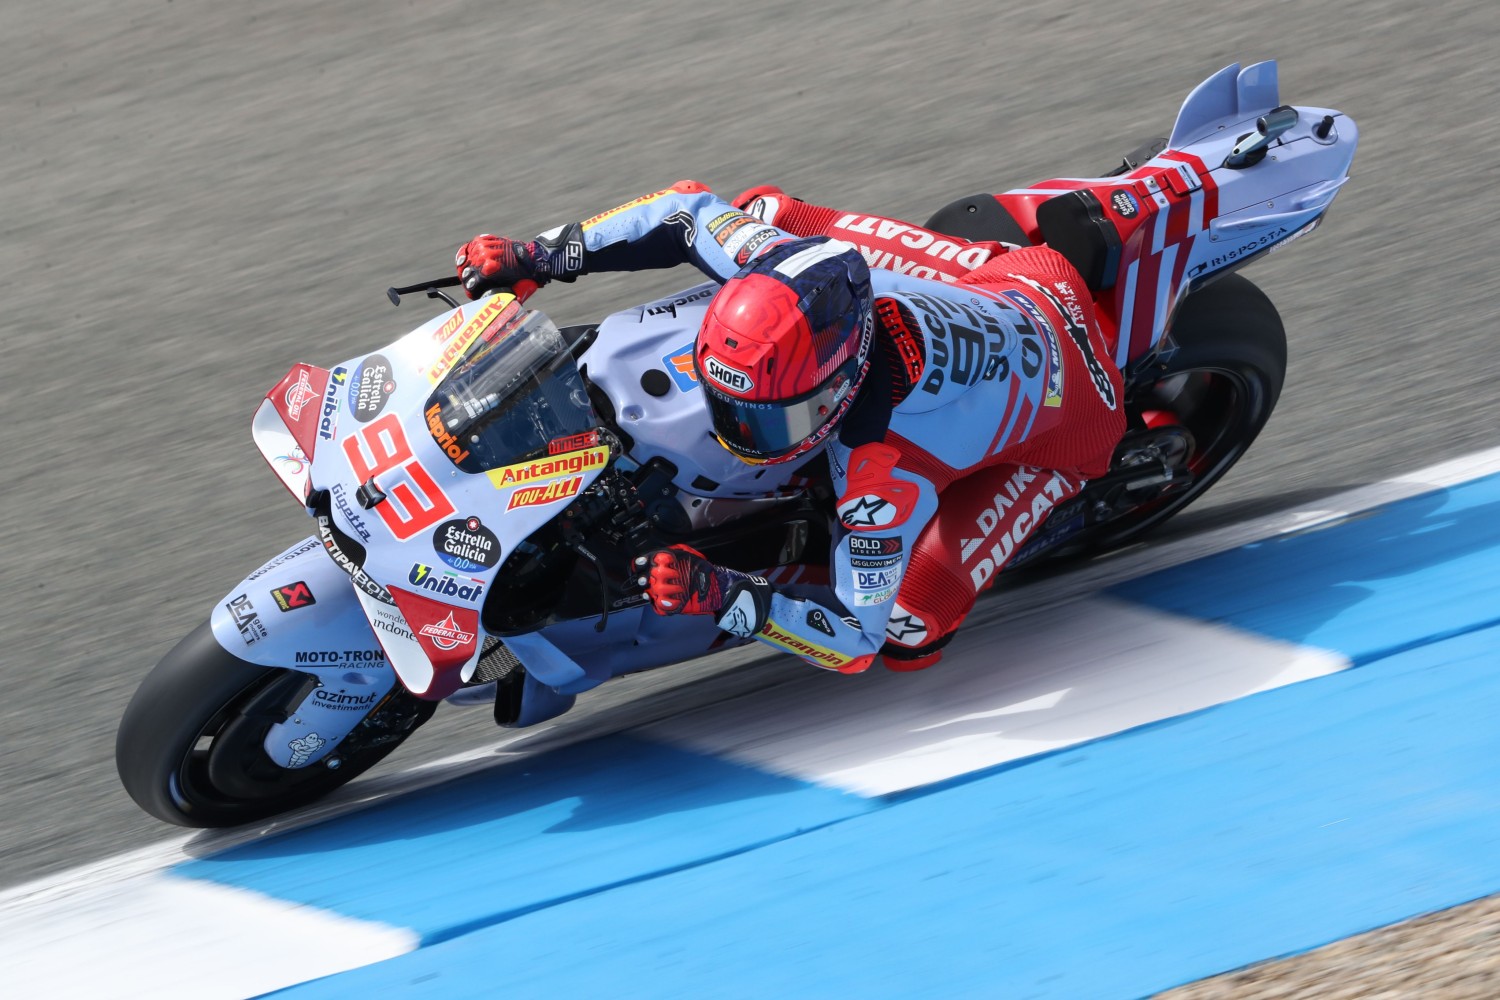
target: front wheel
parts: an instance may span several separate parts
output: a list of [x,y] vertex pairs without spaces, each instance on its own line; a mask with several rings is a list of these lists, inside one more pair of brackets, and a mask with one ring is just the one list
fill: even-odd
[[[1248,279],[1231,273],[1184,299],[1169,333],[1175,348],[1133,381],[1132,408],[1148,429],[1138,437],[1172,440],[1182,451],[1168,458],[1182,476],[1182,485],[1163,489],[1142,502],[1117,513],[1093,531],[1088,548],[1098,551],[1127,544],[1165,521],[1205,494],[1243,456],[1271,416],[1283,385],[1287,360],[1284,326],[1271,300]],[[1132,446],[1129,434],[1116,460]]]
[[386,756],[435,711],[436,703],[415,699],[398,686],[336,749],[338,768],[317,764],[296,770],[279,767],[264,753],[263,740],[270,726],[286,718],[306,694],[310,678],[299,672],[250,664],[229,654],[218,643],[206,622],[175,646],[143,681],[125,711],[117,733],[116,764],[124,788],[139,806],[158,819],[188,827],[226,827],[260,820],[312,802],[352,779]]

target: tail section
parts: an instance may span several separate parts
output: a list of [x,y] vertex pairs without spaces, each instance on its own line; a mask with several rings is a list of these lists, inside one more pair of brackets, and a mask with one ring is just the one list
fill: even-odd
[[1145,162],[1107,177],[1055,179],[995,196],[1034,242],[1045,242],[1070,259],[1093,292],[1115,362],[1122,368],[1159,345],[1178,302],[1197,285],[1285,245],[1314,229],[1345,181],[1359,139],[1355,122],[1335,110],[1280,106],[1276,63],[1263,62],[1245,68],[1229,66],[1204,81],[1185,100],[1165,148]]

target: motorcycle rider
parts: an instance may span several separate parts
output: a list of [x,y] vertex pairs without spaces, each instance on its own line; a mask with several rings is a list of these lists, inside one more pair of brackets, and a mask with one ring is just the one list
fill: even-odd
[[695,342],[694,361],[715,431],[723,447],[750,464],[796,462],[824,449],[838,499],[828,587],[778,587],[758,576],[719,566],[682,544],[637,558],[641,582],[658,614],[712,614],[720,629],[796,654],[813,665],[846,673],[863,671],[880,655],[891,670],[930,667],[982,592],[1054,509],[1107,469],[1124,428],[1121,379],[1095,321],[1091,299],[1077,270],[1051,249],[965,242],[885,217],[841,213],[796,201],[774,188],[751,189],[730,205],[698,182],[682,181],[585,220],[548,230],[529,243],[483,234],[459,249],[455,264],[469,297],[509,286],[523,299],[544,284],[598,271],[630,271],[692,263],[720,283]]

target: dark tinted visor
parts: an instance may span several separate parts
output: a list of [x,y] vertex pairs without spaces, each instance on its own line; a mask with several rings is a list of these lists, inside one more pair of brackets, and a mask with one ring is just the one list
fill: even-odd
[[855,354],[839,367],[817,390],[793,400],[774,403],[756,403],[734,398],[720,392],[707,379],[703,382],[715,432],[730,448],[756,458],[773,459],[788,454],[813,436],[831,421],[852,389],[862,363],[861,357]]

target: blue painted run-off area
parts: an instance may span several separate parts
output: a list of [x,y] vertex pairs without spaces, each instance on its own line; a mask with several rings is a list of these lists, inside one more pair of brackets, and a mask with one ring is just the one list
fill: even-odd
[[1500,890],[1500,626],[1500,584],[1499,479],[1492,478],[1131,582],[1114,594],[1293,641],[1342,650],[1363,666],[1113,737],[892,803],[869,802],[621,737],[490,770],[368,812],[181,867],[178,871],[420,931],[429,945],[409,955],[284,992],[302,998],[394,990],[401,996],[886,996],[1133,997]]
[[1500,623],[1500,476],[1493,476],[1368,511],[1333,524],[1271,539],[1123,584],[1114,594],[1191,617],[1220,621],[1255,633],[1344,653],[1355,665],[1441,638]]

